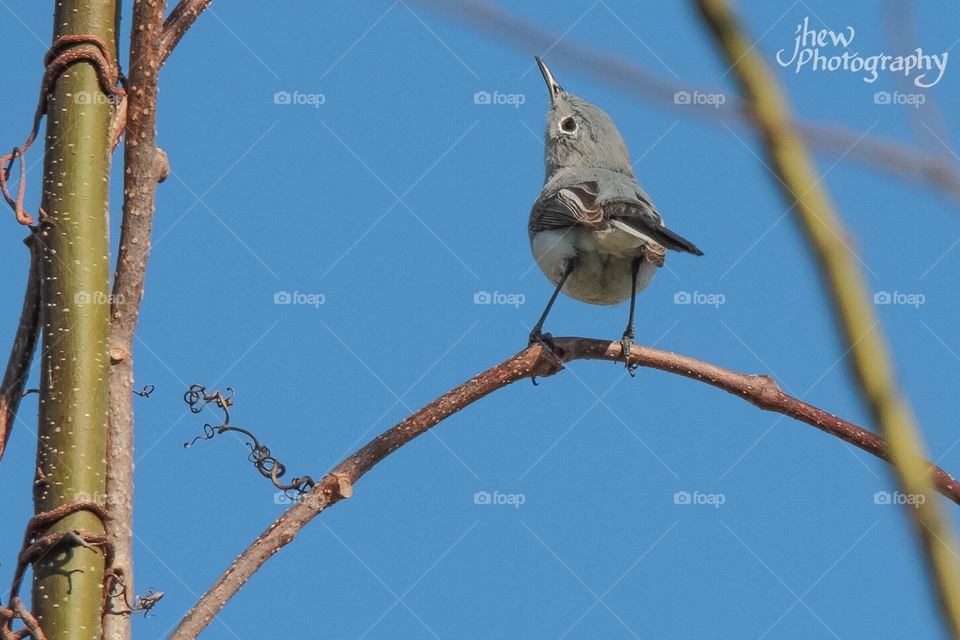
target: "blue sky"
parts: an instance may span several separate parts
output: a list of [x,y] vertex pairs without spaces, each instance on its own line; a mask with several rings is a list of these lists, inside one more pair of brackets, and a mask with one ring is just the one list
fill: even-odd
[[[498,41],[436,16],[419,4],[364,2],[342,7],[301,1],[254,11],[244,3],[214,3],[172,56],[161,76],[159,143],[170,156],[172,176],[159,187],[153,252],[135,353],[137,383],[157,385],[150,399],[136,399],[136,591],[153,587],[167,594],[150,618],[134,621],[137,638],[161,638],[236,555],[282,511],[273,488],[248,464],[242,441],[228,435],[184,451],[207,417],[190,415],[181,395],[191,383],[237,389],[233,423],[252,429],[293,474],[322,475],[351,450],[449,388],[519,350],[552,289],[530,256],[525,224],[543,178],[541,135],[547,95],[532,58],[543,49]],[[885,465],[823,434],[694,381],[646,369],[632,379],[610,363],[577,363],[538,386],[518,383],[453,417],[382,463],[356,486],[354,497],[325,513],[265,566],[209,627],[205,637],[492,638],[770,637],[775,638],[937,637],[942,629],[904,510],[874,500],[895,487]],[[558,62],[551,67],[565,88],[600,105],[616,120],[631,150],[639,177],[673,229],[697,243],[705,257],[674,255],[638,300],[637,340],[747,372],[772,374],[788,391],[861,425],[871,426],[851,380],[817,269],[750,132],[728,117],[719,123],[689,117],[682,107],[652,106]],[[876,309],[933,458],[948,470],[960,469],[952,406],[960,366],[955,273],[960,264],[960,206],[927,187],[824,152],[816,163],[847,227],[872,291],[922,296],[922,304],[881,304]],[[672,81],[733,97],[732,79],[689,4],[578,0],[500,5],[570,42],[619,56]],[[800,117],[924,150],[957,162],[927,106],[915,127],[905,106],[874,104],[875,91],[918,93],[887,72],[872,84],[853,74],[774,67]],[[879,3],[753,2],[739,5],[763,57],[772,65],[802,20],[855,31],[855,51],[901,54],[905,26]],[[0,142],[20,143],[29,125],[51,26],[49,3],[2,3],[4,40],[19,60],[5,69]],[[36,398],[25,399],[0,475],[8,503],[0,530],[3,574],[8,575],[30,506]],[[561,298],[546,326],[553,334],[620,338],[627,307],[599,308]],[[27,255],[11,215],[1,239],[0,346],[13,338]],[[916,45],[937,53],[954,48],[960,35],[960,14],[940,0],[916,7]],[[921,95],[945,108],[960,100],[953,59],[940,82]],[[712,295],[723,304],[675,304],[682,293]],[[474,304],[479,292],[503,294],[516,304]],[[115,245],[121,198],[115,179],[111,209]],[[504,104],[474,104],[475,92],[497,92]],[[322,304],[274,304],[280,291]],[[39,164],[32,169],[28,203],[37,206]],[[474,504],[479,491],[511,504]],[[956,112],[944,111],[944,130],[957,131]],[[684,491],[699,505],[674,503]]]

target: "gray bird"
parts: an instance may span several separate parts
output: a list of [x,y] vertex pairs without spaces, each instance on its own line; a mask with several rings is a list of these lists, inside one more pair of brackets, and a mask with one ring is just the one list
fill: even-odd
[[632,374],[634,369],[629,356],[634,337],[635,295],[648,285],[658,268],[663,266],[667,249],[704,255],[694,244],[666,228],[660,215],[648,195],[637,182],[625,143],[611,118],[596,106],[563,90],[542,60],[537,56],[537,62],[548,87],[550,102],[546,120],[545,143],[545,180],[543,188],[531,211],[528,228],[532,252],[540,268],[556,288],[530,336],[531,343],[550,340],[542,332],[543,325],[560,291],[575,299],[598,305],[613,305],[630,298],[629,319],[621,341],[627,368]]

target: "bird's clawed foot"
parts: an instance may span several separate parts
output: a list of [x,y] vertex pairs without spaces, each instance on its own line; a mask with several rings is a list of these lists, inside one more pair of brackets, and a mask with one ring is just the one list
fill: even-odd
[[552,351],[555,351],[555,344],[552,335],[549,333],[543,333],[536,329],[530,333],[529,338],[528,347],[537,343],[541,344]]
[[620,342],[621,346],[622,356],[624,360],[627,371],[631,377],[635,376],[635,372],[639,365],[632,360],[632,347],[634,343],[634,335],[630,332],[626,332],[622,337]]

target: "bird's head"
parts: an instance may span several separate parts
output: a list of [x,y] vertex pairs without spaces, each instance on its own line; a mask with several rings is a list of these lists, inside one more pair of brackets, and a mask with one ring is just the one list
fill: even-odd
[[633,177],[632,166],[626,146],[615,124],[607,113],[585,100],[567,92],[559,85],[545,63],[537,56],[536,61],[547,85],[550,102],[547,114],[544,140],[546,175],[547,180],[560,168],[595,168],[611,170]]

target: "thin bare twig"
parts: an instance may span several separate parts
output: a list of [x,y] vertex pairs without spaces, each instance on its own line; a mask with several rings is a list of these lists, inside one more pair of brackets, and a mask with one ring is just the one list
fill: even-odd
[[19,323],[5,373],[0,388],[0,461],[2,459],[21,399],[26,395],[24,389],[28,376],[39,333],[40,299],[39,264],[39,251],[36,245],[37,241],[35,234],[31,233],[24,241],[30,251],[30,262],[26,288]]
[[[156,124],[158,75],[162,62],[160,43],[165,2],[140,0],[134,3],[133,9],[124,147],[124,200],[119,247],[112,293],[110,339],[110,396],[108,409],[106,490],[111,513],[106,529],[114,545],[116,573],[123,576],[125,589],[134,594],[134,578],[132,549],[133,471],[133,393],[139,393],[133,389],[132,343],[139,315],[150,248],[157,184],[166,177],[168,170],[166,155],[156,147]],[[129,640],[131,633],[129,616],[110,616],[105,610],[103,620],[103,640]],[[142,396],[150,395],[146,387]]]
[[[523,19],[500,7],[484,0],[411,0],[416,4],[530,54],[547,52],[554,59],[618,90],[651,104],[719,125],[732,120],[753,126],[756,116],[749,105],[731,95],[723,104],[700,105],[677,99],[678,94],[719,93],[716,89],[692,86],[646,69],[627,60],[580,44]],[[844,161],[854,161],[910,180],[922,182],[942,192],[955,202],[960,201],[960,176],[952,163],[939,156],[903,147],[894,142],[862,134],[838,125],[805,122],[796,120],[791,123],[815,150],[840,156]]]
[[177,45],[202,12],[211,4],[212,0],[181,0],[175,7],[164,22],[159,44],[160,48],[160,65],[164,63]]
[[[931,157],[941,157],[945,166],[957,168],[958,164],[950,143],[950,136],[934,91],[916,95],[923,100],[913,105],[905,105],[902,110],[909,122],[918,149],[925,149]],[[917,30],[916,3],[899,0],[887,0],[884,4],[884,24],[891,51],[914,51],[920,44]],[[894,74],[895,81],[904,95],[915,92],[916,88],[906,75]]]
[[[493,392],[524,378],[549,376],[561,370],[564,363],[576,360],[594,360],[623,361],[620,343],[579,337],[553,338],[554,350],[535,344],[446,393],[381,434],[348,457],[318,482],[311,492],[303,496],[252,543],[217,580],[186,615],[168,639],[185,640],[195,638],[251,576],[274,554],[291,541],[307,523],[331,505],[352,495],[354,483],[387,456],[448,417]],[[768,376],[742,374],[686,356],[649,347],[634,345],[631,352],[635,364],[673,373],[706,383],[738,396],[765,410],[787,415],[841,439],[888,462],[886,445],[883,439],[857,426],[787,394]],[[927,463],[940,493],[960,505],[960,483],[940,467]]]

